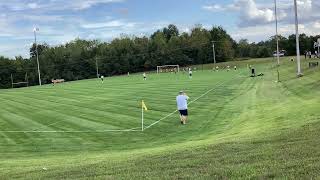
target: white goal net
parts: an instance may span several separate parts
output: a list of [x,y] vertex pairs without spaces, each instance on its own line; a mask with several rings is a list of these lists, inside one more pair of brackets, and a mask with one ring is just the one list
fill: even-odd
[[157,66],[157,73],[167,73],[174,72],[178,72],[180,71],[179,66],[180,65],[164,65],[162,66]]

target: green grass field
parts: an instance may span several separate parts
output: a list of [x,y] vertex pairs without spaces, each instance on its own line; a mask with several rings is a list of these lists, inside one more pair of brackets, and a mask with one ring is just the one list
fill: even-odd
[[[240,178],[315,179],[320,178],[320,100],[320,72],[318,68],[308,69],[307,62],[303,62],[304,78],[296,78],[295,70],[296,64],[284,58],[280,67],[280,76],[281,82],[277,82],[276,70],[272,59],[260,59],[231,63],[238,66],[238,70],[211,72],[212,65],[205,65],[203,71],[198,67],[191,80],[186,74],[150,74],[147,81],[143,81],[141,74],[106,78],[103,84],[97,79],[69,82],[60,84],[0,91],[0,179],[171,179],[236,179]],[[175,97],[180,90],[185,90],[191,98],[189,108],[190,113],[188,125],[180,126],[178,113],[172,113],[176,110]],[[250,78],[246,67],[247,63],[254,64],[258,72],[265,73],[263,77]],[[145,131],[141,132],[141,100],[145,101],[149,111],[145,112]]]

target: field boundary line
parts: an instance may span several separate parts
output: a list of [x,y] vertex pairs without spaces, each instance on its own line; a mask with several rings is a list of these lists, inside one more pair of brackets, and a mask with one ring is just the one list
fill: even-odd
[[[82,131],[70,130],[62,131],[64,130],[41,130],[41,131],[36,129],[34,130],[14,130],[0,131],[0,133],[96,133],[115,132],[141,132],[141,127],[134,127],[136,128],[124,129],[112,129],[91,131],[87,130]],[[234,77],[227,81],[220,81],[213,87],[202,94],[198,97],[188,103],[188,105],[189,105],[197,101],[204,96],[221,86],[235,79],[242,77],[243,76],[239,76],[242,72],[237,73]],[[148,129],[153,126],[166,119],[176,113],[178,111],[176,108],[176,110],[163,117],[160,119],[145,127],[144,130]],[[47,125],[50,126],[61,122],[58,122],[60,121],[49,124]]]
[[0,133],[96,133],[113,132],[130,132],[141,131],[140,127],[135,127],[137,128],[125,129],[117,129],[111,130],[113,129],[107,130],[103,130],[91,131],[87,130],[83,131],[71,131],[73,130],[68,131],[67,129],[67,131],[51,130],[53,131],[47,130],[40,131],[34,130],[17,131],[0,131]]
[[[233,80],[241,77],[242,76],[237,76],[243,72],[239,72],[239,73],[235,75],[235,77],[230,79],[230,80],[223,82],[224,81],[219,81],[215,86],[201,95],[195,99],[189,102],[188,105],[193,103],[194,102],[198,100],[209,93],[216,89],[224,84]],[[157,124],[163,120],[171,116],[179,110],[177,110],[173,111],[173,112],[158,120],[148,126],[144,128],[145,130]]]

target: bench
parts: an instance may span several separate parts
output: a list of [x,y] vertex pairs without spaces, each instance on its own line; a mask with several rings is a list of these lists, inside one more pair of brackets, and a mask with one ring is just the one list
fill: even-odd
[[66,81],[63,79],[54,79],[56,80],[53,79],[51,80],[53,84],[62,83]]
[[319,66],[319,62],[309,62],[309,68],[311,68]]

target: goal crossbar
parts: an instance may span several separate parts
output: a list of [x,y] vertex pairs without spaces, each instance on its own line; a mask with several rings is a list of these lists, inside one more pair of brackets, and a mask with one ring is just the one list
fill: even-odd
[[157,73],[159,73],[161,69],[170,68],[176,68],[177,72],[179,72],[180,71],[179,66],[180,65],[164,65],[160,66],[157,66]]
[[24,84],[28,84],[28,82],[18,82],[14,83],[11,84],[15,85]]
[[26,71],[25,77],[25,81],[15,82],[14,81],[13,74],[11,74],[11,87],[14,88],[14,85],[26,84],[27,88],[29,86],[28,75],[28,74]]

